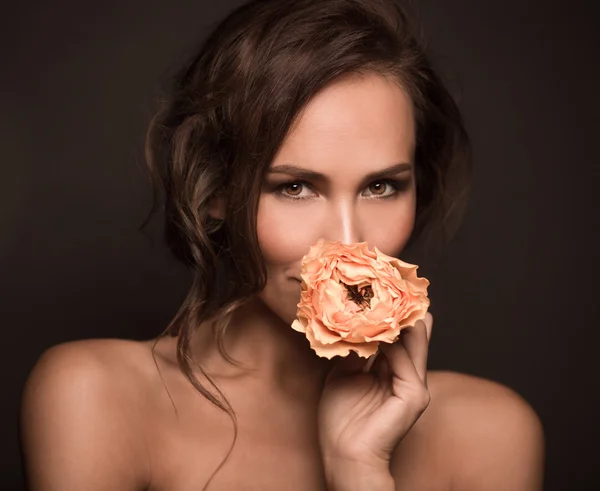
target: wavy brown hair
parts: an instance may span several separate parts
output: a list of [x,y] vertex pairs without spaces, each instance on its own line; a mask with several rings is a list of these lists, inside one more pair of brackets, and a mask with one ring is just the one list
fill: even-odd
[[[415,169],[417,192],[416,224],[406,247],[410,247],[431,228],[441,227],[447,237],[465,208],[471,173],[471,149],[458,106],[431,64],[419,27],[411,20],[405,6],[394,0],[253,0],[234,10],[207,36],[197,52],[173,77],[166,89],[162,103],[147,131],[146,159],[154,187],[153,206],[142,228],[157,210],[160,197],[164,202],[165,240],[172,253],[192,271],[193,279],[188,295],[163,334],[177,335],[177,360],[181,370],[202,395],[232,416],[236,430],[235,413],[215,384],[190,355],[189,342],[194,330],[211,320],[220,352],[231,364],[236,362],[223,350],[223,335],[233,312],[266,285],[266,272],[257,238],[256,219],[264,176],[283,140],[305,106],[321,90],[344,75],[377,73],[397,83],[412,100],[416,127]],[[225,202],[225,216],[218,221],[208,212],[213,199],[220,196]],[[192,365],[196,365],[216,391],[208,391],[194,375]]]

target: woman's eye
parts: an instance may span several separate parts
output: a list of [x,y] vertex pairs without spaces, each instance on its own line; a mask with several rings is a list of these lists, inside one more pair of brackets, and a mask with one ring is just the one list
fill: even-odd
[[[367,196],[376,199],[386,199],[396,197],[399,193],[410,185],[410,181],[401,181],[390,179],[372,182],[366,189],[368,192]],[[290,181],[281,184],[276,187],[274,191],[276,195],[280,196],[286,199],[297,200],[311,199],[312,195],[301,195],[304,188],[310,189],[310,183],[303,181]]]
[[300,193],[303,187],[310,187],[309,183],[302,181],[290,181],[281,184],[275,187],[274,191],[276,195],[287,199],[296,200],[307,199],[311,196],[302,196]]
[[[399,186],[396,185],[396,183],[389,180],[385,180],[383,181],[378,181],[371,184],[367,187],[367,190],[371,191],[371,195],[380,198],[387,198],[393,196],[398,193]],[[385,193],[386,189],[392,192]]]

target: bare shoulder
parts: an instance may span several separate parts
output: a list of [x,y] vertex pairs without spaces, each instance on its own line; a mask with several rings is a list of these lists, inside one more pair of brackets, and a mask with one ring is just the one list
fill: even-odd
[[428,376],[428,384],[432,398],[430,406],[425,413],[431,429],[443,442],[453,473],[453,479],[456,489],[471,490],[496,490],[505,489],[529,491],[542,489],[544,450],[544,436],[541,421],[531,405],[513,389],[494,381],[461,373],[445,371],[431,371]]
[[511,422],[520,426],[533,427],[537,430],[541,430],[541,423],[536,413],[528,402],[514,390],[500,383],[487,379],[467,374],[448,371],[432,371],[428,373],[429,389],[432,395],[432,413],[438,417],[469,421],[473,425],[483,425],[492,430],[494,426]]
[[134,383],[139,392],[142,376],[140,359],[145,355],[145,343],[132,340],[112,339],[88,339],[62,343],[51,347],[42,353],[31,371],[25,387],[25,396],[52,389],[52,393],[58,396],[78,396],[98,394],[111,400],[136,394],[128,390]]
[[143,343],[135,341],[108,339],[97,339],[63,343],[50,348],[41,355],[28,377],[22,393],[20,413],[20,435],[30,489],[100,489],[128,490],[143,489],[147,475],[144,442],[139,436],[136,415],[144,391],[138,362],[144,351]]

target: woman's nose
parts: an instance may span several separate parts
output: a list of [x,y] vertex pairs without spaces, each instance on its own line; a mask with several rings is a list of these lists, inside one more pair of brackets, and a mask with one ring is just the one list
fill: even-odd
[[333,207],[328,211],[321,235],[330,241],[339,241],[346,244],[350,244],[360,242],[364,240],[363,234],[361,230],[361,226],[357,212],[353,204],[349,202],[344,202]]

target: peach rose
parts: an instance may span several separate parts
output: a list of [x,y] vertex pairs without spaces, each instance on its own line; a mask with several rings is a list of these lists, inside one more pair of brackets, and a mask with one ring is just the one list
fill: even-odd
[[427,295],[428,280],[415,274],[418,267],[382,253],[375,246],[373,251],[369,250],[366,242],[348,245],[338,242],[331,242],[321,238],[304,257],[302,263],[302,285],[301,300],[298,304],[297,317],[290,327],[305,334],[311,346],[320,357],[346,356],[353,350],[360,356],[367,358],[376,353],[380,342],[391,343],[396,341],[402,328],[414,325],[417,320],[424,318],[431,303]]

